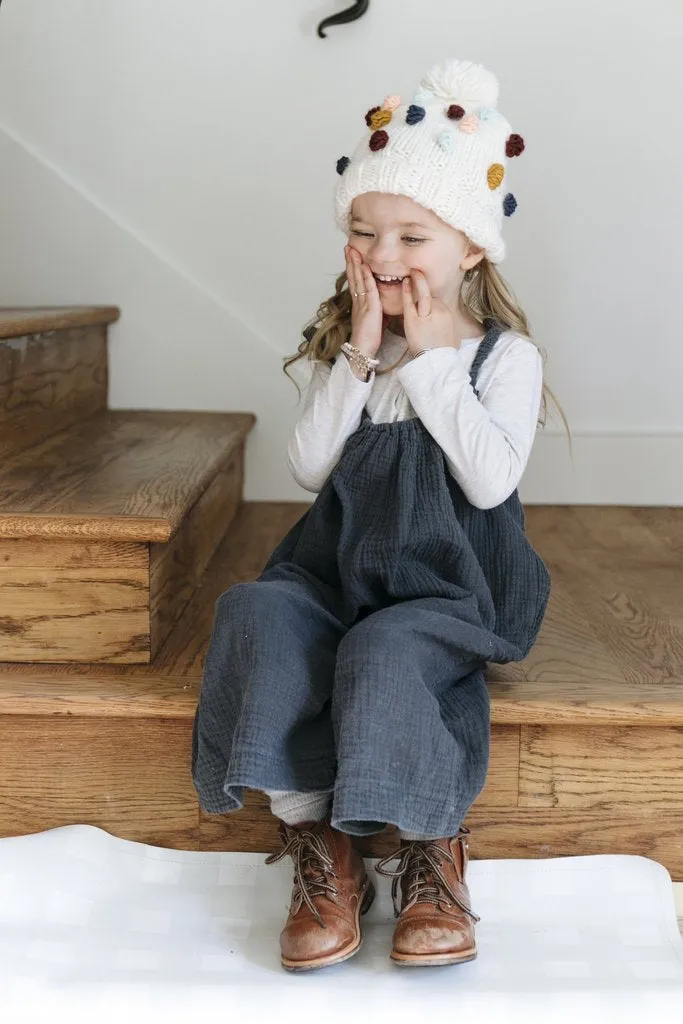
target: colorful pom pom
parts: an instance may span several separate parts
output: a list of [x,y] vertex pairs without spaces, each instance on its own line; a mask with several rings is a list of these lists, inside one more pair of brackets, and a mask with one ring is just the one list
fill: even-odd
[[386,97],[383,102],[382,108],[392,111],[396,110],[400,106],[401,102],[401,96],[393,94]]
[[414,101],[417,106],[434,99],[434,94],[430,90],[420,87],[418,87],[414,95]]
[[503,203],[503,211],[505,216],[508,217],[514,213],[517,207],[517,201],[512,193],[508,193],[505,197]]
[[481,121],[487,121],[495,119],[500,116],[498,111],[493,108],[487,107],[480,107],[476,112],[476,114]]
[[367,126],[371,128],[371,119],[374,114],[381,109],[379,106],[374,106],[368,110],[365,116],[365,121]]
[[443,130],[438,136],[436,140],[438,145],[445,151],[448,152],[452,149],[453,143],[453,135],[451,131]]
[[393,115],[391,111],[387,109],[383,109],[379,108],[371,117],[369,127],[373,130],[377,130],[382,128],[391,122]]
[[350,159],[346,156],[341,156],[337,162],[336,166],[337,174],[342,175],[350,163]]
[[369,146],[372,151],[376,151],[384,148],[387,144],[389,140],[389,137],[386,131],[382,130],[376,130],[371,136],[369,142]]
[[487,174],[488,187],[493,190],[499,186],[502,182],[505,174],[505,170],[502,164],[494,163],[489,168]]
[[426,114],[425,110],[422,106],[411,104],[408,109],[406,117],[406,123],[410,125],[416,124],[423,120]]
[[448,118],[454,120],[458,120],[462,119],[465,115],[465,111],[463,107],[457,104],[451,104],[447,109],[446,114]]
[[479,126],[479,120],[471,114],[461,120],[458,125],[459,130],[470,134],[476,132]]
[[511,158],[521,155],[525,148],[525,143],[522,137],[518,134],[511,134],[507,140],[506,145],[506,155]]

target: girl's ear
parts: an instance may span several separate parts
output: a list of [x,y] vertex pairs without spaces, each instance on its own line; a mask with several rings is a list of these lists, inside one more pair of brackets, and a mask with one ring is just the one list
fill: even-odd
[[460,267],[463,271],[467,271],[475,267],[484,258],[485,252],[484,250],[470,243],[467,252],[461,261]]

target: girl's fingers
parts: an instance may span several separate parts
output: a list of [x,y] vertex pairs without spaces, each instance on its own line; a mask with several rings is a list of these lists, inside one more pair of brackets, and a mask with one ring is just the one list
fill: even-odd
[[363,268],[364,276],[364,283],[363,290],[366,291],[366,298],[372,301],[379,300],[379,294],[376,280],[369,267],[366,263]]
[[417,312],[420,317],[426,317],[431,313],[432,299],[427,279],[421,271],[413,271],[416,294],[416,300]]
[[363,296],[360,293],[367,290],[363,284],[363,270],[359,257],[356,256],[351,248],[349,248],[349,254],[348,258],[351,269],[351,276],[349,280],[349,284],[354,301],[362,300]]
[[411,289],[411,279],[409,276],[405,276],[402,282],[402,295],[404,314],[410,315],[415,313],[415,307]]
[[351,254],[350,247],[347,246],[345,255],[346,257],[346,272],[347,280],[352,297],[357,290],[355,282],[355,269]]

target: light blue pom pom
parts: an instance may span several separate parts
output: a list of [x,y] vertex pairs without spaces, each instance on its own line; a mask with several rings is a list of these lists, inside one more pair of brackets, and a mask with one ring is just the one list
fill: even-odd
[[428,90],[427,90],[419,86],[415,93],[414,98],[414,103],[419,105],[423,103],[434,99],[434,94]]
[[448,152],[452,149],[453,143],[453,133],[444,129],[437,137],[437,143],[444,151]]
[[476,112],[476,114],[480,120],[485,121],[492,120],[496,119],[499,115],[498,111],[492,108],[484,107],[480,107]]

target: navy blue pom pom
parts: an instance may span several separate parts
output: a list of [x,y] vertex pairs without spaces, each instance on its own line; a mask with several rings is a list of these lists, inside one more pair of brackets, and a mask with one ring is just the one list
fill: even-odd
[[504,215],[507,217],[511,216],[515,211],[517,207],[517,201],[512,193],[508,193],[503,200],[503,207]]
[[342,175],[346,168],[350,163],[350,159],[346,156],[341,156],[337,162],[336,166],[337,174]]
[[406,124],[412,125],[420,122],[424,118],[426,113],[425,108],[414,104],[411,104],[408,109],[406,117]]

